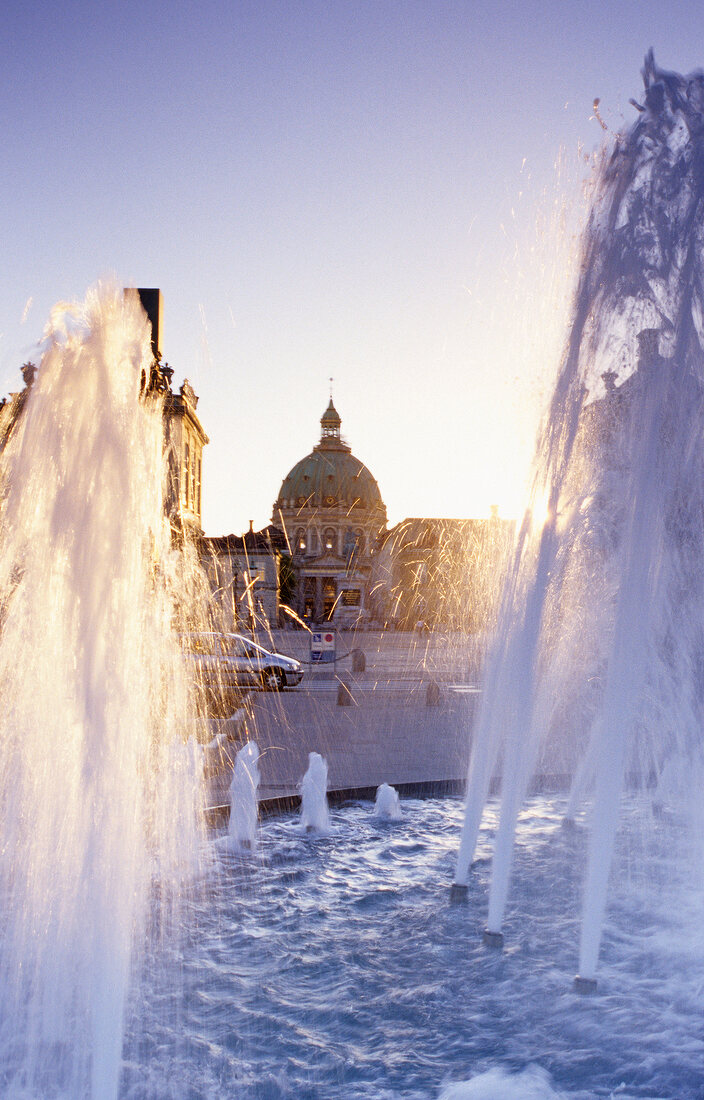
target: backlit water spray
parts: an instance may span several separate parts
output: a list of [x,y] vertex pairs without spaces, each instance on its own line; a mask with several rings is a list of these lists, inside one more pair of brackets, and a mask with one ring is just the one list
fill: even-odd
[[564,357],[536,461],[532,509],[524,519],[506,589],[496,649],[491,662],[470,766],[466,814],[455,875],[456,889],[466,883],[491,778],[501,771],[502,805],[494,852],[486,942],[500,945],[518,817],[532,777],[574,778],[568,813],[573,822],[587,796],[592,807],[577,987],[593,990],[623,783],[656,788],[656,806],[669,797],[687,822],[702,772],[704,665],[704,75],[679,76],[658,69],[650,53],[643,69],[645,92],[636,123],[604,155],[596,181]]
[[[0,801],[3,825],[0,871],[1,926],[0,1091],[5,1096],[112,1098],[117,1095],[130,978],[139,965],[138,949],[153,921],[165,932],[176,908],[180,882],[192,872],[198,849],[200,753],[186,743],[190,729],[189,701],[174,631],[180,556],[173,551],[163,505],[163,418],[159,400],[140,396],[142,374],[151,364],[150,333],[137,297],[109,284],[90,291],[84,304],[56,306],[46,330],[37,375],[2,456],[2,501],[0,513],[0,680],[3,702],[0,724]],[[154,873],[159,876],[161,905],[150,896]]]

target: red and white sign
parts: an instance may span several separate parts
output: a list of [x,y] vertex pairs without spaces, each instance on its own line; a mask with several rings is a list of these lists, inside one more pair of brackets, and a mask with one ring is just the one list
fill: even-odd
[[336,635],[334,631],[316,631],[311,633],[310,644],[310,648],[311,662],[320,663],[335,661],[336,641]]

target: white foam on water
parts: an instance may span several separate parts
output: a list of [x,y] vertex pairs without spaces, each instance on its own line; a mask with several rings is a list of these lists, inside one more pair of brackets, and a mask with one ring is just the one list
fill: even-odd
[[466,1082],[458,1082],[443,1088],[438,1100],[564,1100],[565,1094],[554,1090],[548,1073],[536,1066],[530,1066],[520,1073],[512,1074],[501,1068],[496,1068],[477,1075]]

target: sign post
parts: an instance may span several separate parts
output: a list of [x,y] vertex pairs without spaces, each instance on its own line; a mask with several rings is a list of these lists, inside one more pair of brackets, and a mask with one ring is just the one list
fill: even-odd
[[312,666],[319,666],[333,664],[333,672],[336,664],[336,635],[334,630],[323,630],[321,631],[313,631],[310,636],[310,660]]

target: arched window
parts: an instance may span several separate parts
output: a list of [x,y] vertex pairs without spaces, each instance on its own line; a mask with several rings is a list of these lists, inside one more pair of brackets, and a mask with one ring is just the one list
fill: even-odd
[[327,552],[337,553],[337,537],[335,529],[331,527],[329,527],[324,530],[324,547]]
[[306,534],[305,529],[301,528],[296,531],[295,545],[297,553],[304,553],[307,547]]

